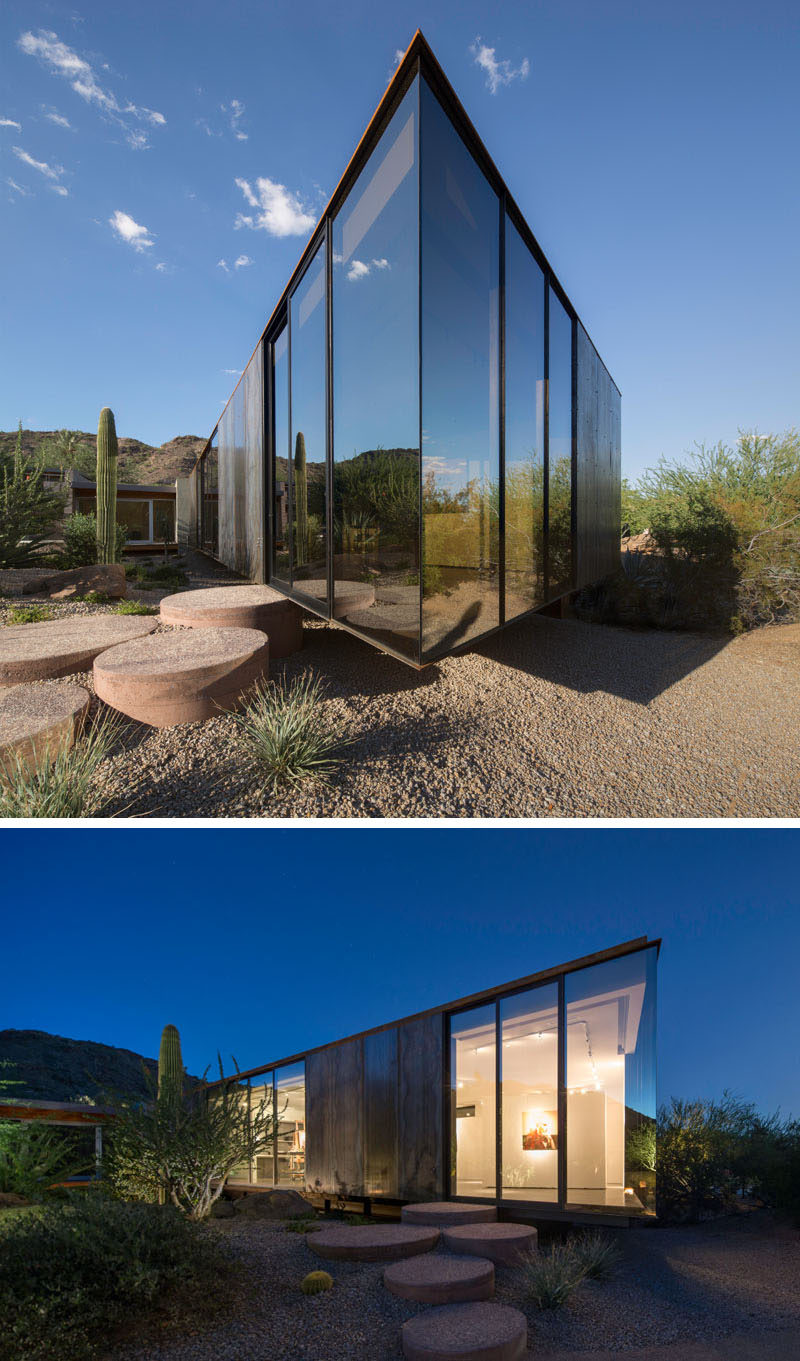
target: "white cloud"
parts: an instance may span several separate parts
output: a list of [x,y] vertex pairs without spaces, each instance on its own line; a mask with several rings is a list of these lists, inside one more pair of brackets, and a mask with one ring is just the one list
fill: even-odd
[[135,222],[133,218],[120,210],[116,210],[112,218],[108,220],[111,227],[121,240],[131,245],[137,253],[142,253],[153,246],[154,242],[149,229]]
[[6,182],[9,187],[23,197],[31,196],[31,191],[20,185],[11,178],[7,178]]
[[254,263],[253,259],[245,254],[240,254],[234,262],[234,268],[236,270],[250,266]]
[[224,258],[217,261],[217,267],[223,269],[224,272],[229,273],[230,271],[229,266]]
[[72,126],[67,118],[56,111],[44,111],[44,117],[55,125],[67,129],[72,130]]
[[378,259],[373,258],[372,262],[366,263],[354,258],[351,263],[346,276],[349,281],[357,281],[370,275],[375,270],[385,270],[391,267],[389,261],[383,257]]
[[232,99],[229,105],[222,104],[220,107],[222,112],[228,115],[231,129],[237,140],[243,141],[248,139],[248,134],[242,131],[239,126],[240,121],[244,115],[245,107],[243,103],[237,99]]
[[155,265],[155,271],[164,273],[169,272],[168,267],[165,262],[160,262]]
[[55,193],[61,196],[68,196],[68,192],[67,188],[61,185],[56,184],[50,186]]
[[282,237],[308,234],[314,226],[316,219],[307,210],[298,195],[266,177],[260,177],[255,182],[255,191],[247,180],[237,178],[235,182],[250,206],[259,210],[255,217],[239,213],[234,224],[236,228],[247,227],[256,230],[264,230],[275,237]]
[[15,146],[12,149],[17,158],[25,164],[38,171],[47,178],[56,182],[64,174],[64,167],[56,165],[52,166],[45,162],[36,160],[22,148]]
[[[111,91],[101,85],[91,64],[58,38],[54,31],[40,29],[37,34],[27,31],[20,35],[18,46],[26,54],[37,58],[54,73],[68,80],[74,92],[88,103],[96,105],[103,115],[122,128],[131,148],[141,149],[149,145],[146,133],[130,127],[130,119],[153,127],[162,126],[167,122],[163,114],[145,107],[140,107],[130,102],[122,106]],[[108,69],[105,63],[102,69]]]
[[10,127],[21,131],[21,124],[14,120],[6,118],[0,118],[0,126]]
[[469,48],[477,65],[486,72],[486,85],[492,94],[496,94],[500,87],[508,85],[515,79],[525,80],[530,73],[530,64],[528,58],[524,58],[519,67],[513,68],[509,60],[499,60],[496,56],[496,49],[483,44],[479,36]]
[[231,376],[241,376],[242,371],[234,368],[227,368],[220,371],[225,374]]

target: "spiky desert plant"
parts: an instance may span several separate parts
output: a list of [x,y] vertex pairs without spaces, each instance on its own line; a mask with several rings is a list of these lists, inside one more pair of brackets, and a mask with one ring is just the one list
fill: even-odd
[[621,1253],[617,1244],[607,1235],[597,1230],[586,1230],[575,1237],[573,1241],[574,1249],[587,1277],[597,1280],[605,1279],[613,1274],[621,1259]]
[[170,1023],[163,1028],[160,1044],[158,1066],[158,1098],[160,1102],[175,1104],[181,1100],[183,1085],[183,1067],[179,1033],[177,1028]]
[[531,1300],[541,1309],[555,1309],[560,1307],[586,1276],[587,1272],[579,1257],[572,1241],[554,1242],[549,1250],[542,1251],[532,1250],[522,1256],[515,1272],[515,1285],[523,1300]]
[[319,679],[310,674],[304,674],[287,685],[283,678],[271,686],[263,681],[255,686],[242,713],[230,715],[238,729],[241,744],[265,774],[272,792],[276,793],[284,786],[298,786],[303,780],[311,779],[326,783],[338,763],[338,751],[354,740],[336,732],[328,726],[319,709],[323,688]]
[[294,464],[294,506],[295,532],[294,555],[296,565],[306,564],[308,535],[308,490],[305,439],[301,430],[296,437]]
[[0,818],[79,818],[100,816],[115,795],[97,781],[98,769],[120,737],[125,724],[116,715],[95,719],[70,748],[62,746],[54,753],[46,749],[27,761],[15,753],[5,758],[4,767],[0,772]]
[[324,1271],[321,1270],[317,1271],[313,1271],[306,1276],[301,1283],[301,1291],[306,1295],[314,1295],[329,1290],[333,1287],[333,1279],[331,1275]]
[[116,559],[116,502],[118,445],[113,412],[107,407],[101,410],[98,427],[96,473],[97,527],[98,562],[103,563],[113,563]]

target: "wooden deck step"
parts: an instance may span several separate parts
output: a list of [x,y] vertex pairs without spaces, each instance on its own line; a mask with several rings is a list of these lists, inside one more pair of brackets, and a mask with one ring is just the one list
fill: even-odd
[[389,1291],[396,1296],[431,1305],[439,1305],[492,1299],[494,1291],[494,1266],[489,1260],[435,1252],[393,1264],[384,1270],[384,1283]]
[[527,1350],[527,1321],[524,1314],[517,1309],[491,1302],[446,1305],[427,1311],[409,1320],[403,1325],[401,1334],[403,1354],[407,1361],[492,1361],[521,1361]]

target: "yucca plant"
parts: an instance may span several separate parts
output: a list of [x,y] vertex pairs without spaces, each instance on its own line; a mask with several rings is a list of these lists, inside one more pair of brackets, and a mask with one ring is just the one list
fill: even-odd
[[561,1307],[585,1277],[587,1273],[571,1240],[553,1243],[548,1251],[531,1251],[523,1257],[515,1273],[517,1287],[523,1299],[531,1300],[541,1309],[555,1309]]
[[621,1258],[621,1252],[617,1244],[607,1235],[597,1230],[586,1230],[576,1235],[572,1241],[576,1255],[584,1270],[586,1276],[592,1279],[600,1280],[605,1279],[612,1275]]
[[297,786],[306,779],[326,783],[339,762],[338,751],[353,740],[331,730],[321,714],[319,706],[323,691],[321,681],[309,672],[287,684],[283,678],[271,685],[262,681],[256,685],[243,712],[232,716],[238,728],[240,742],[265,774],[273,794],[286,786]]
[[115,715],[96,718],[70,748],[60,748],[54,756],[47,748],[34,759],[25,760],[15,753],[5,759],[4,769],[0,769],[0,818],[80,818],[98,816],[113,797],[99,786],[96,778],[99,768],[120,735],[123,725]]

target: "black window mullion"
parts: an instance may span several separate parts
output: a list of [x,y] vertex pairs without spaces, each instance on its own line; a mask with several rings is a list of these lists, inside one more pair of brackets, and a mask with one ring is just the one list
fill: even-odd
[[499,999],[495,1002],[496,1018],[495,1024],[496,1054],[495,1074],[496,1078],[495,1153],[495,1200],[498,1204],[502,1197],[502,1154],[503,1140],[502,1117],[502,1100],[501,1031],[500,1004]]
[[549,601],[549,369],[550,347],[550,273],[546,270],[545,277],[544,306],[544,413],[543,483],[542,488],[543,503],[542,512],[543,536],[543,561],[544,595],[545,601]]
[[326,361],[325,370],[326,404],[326,534],[327,564],[326,569],[327,585],[328,619],[334,618],[334,592],[333,491],[333,338],[332,315],[332,234],[329,220],[325,226],[325,283],[326,305]]
[[506,483],[505,472],[505,253],[506,225],[505,192],[499,194],[499,212],[500,216],[499,239],[499,379],[498,387],[499,415],[498,431],[499,437],[499,494],[498,498],[499,570],[499,625],[503,625],[506,619],[505,602],[506,527],[505,504]]

